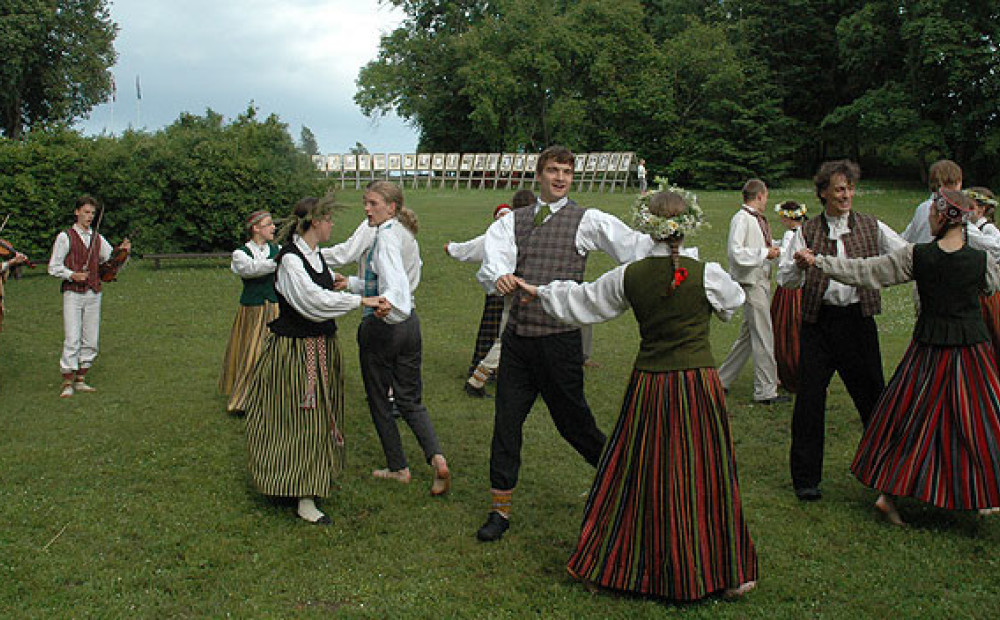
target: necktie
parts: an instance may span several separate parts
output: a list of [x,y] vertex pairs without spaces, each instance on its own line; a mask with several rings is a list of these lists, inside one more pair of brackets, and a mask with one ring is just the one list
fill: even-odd
[[551,210],[548,204],[542,203],[536,214],[534,218],[533,225],[536,227],[541,226],[549,215],[551,215]]

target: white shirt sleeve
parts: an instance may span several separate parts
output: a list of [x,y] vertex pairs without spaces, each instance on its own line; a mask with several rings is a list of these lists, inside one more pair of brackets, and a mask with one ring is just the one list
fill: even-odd
[[486,233],[466,242],[448,242],[448,253],[451,257],[463,262],[482,262],[484,257],[485,237]]
[[517,258],[517,250],[514,229],[514,218],[511,213],[493,222],[484,235],[484,252],[482,265],[477,274],[477,278],[488,294],[496,294],[496,289],[495,283],[500,277],[515,273]]
[[67,233],[64,231],[58,234],[54,243],[48,267],[48,273],[53,276],[70,282],[73,271],[64,265],[70,248],[70,243]]
[[392,307],[388,316],[383,319],[388,324],[400,323],[410,317],[413,309],[413,300],[408,277],[402,256],[401,240],[394,228],[387,228],[382,230],[375,245],[372,260],[372,269],[378,277],[379,293],[387,299]]
[[647,256],[655,244],[649,235],[636,231],[614,216],[592,208],[585,211],[577,231],[576,244],[578,251],[582,256],[596,250],[604,251],[620,264],[636,261]]
[[827,275],[840,282],[851,286],[878,289],[913,280],[913,245],[907,243],[891,253],[872,257],[851,259],[838,256],[816,256],[816,265]]
[[251,257],[241,249],[236,249],[232,254],[231,269],[234,273],[242,278],[253,278],[263,276],[275,272],[277,268],[275,261],[265,256],[257,256]]
[[916,207],[913,217],[901,235],[905,240],[911,243],[924,243],[929,242],[932,238],[930,231],[928,218],[930,210],[931,200],[928,199]]
[[967,237],[969,245],[974,248],[987,252],[994,260],[1000,260],[1000,238],[984,232],[973,226],[967,226]]
[[348,239],[341,243],[320,250],[322,258],[332,270],[357,262],[372,243],[377,229],[368,225],[367,219],[359,225]]
[[338,317],[360,306],[361,297],[354,294],[327,290],[313,282],[306,272],[301,259],[295,254],[285,254],[277,270],[276,290],[283,295],[292,307],[304,317],[315,322],[319,322]]
[[743,287],[732,278],[718,263],[708,261],[705,265],[704,280],[704,286],[707,298],[714,310],[717,317],[724,321],[729,321],[737,310],[742,307],[745,301],[745,293]]
[[804,284],[805,276],[805,272],[798,267],[794,260],[794,254],[806,246],[804,240],[801,227],[797,229],[780,256],[777,278],[778,285],[787,288],[799,288]]
[[624,294],[624,277],[626,265],[622,265],[607,272],[593,282],[581,283],[565,280],[558,280],[538,287],[539,298],[546,313],[568,324],[582,326],[608,321],[626,312],[630,306]]
[[911,244],[907,240],[881,221],[878,221],[879,235],[879,252],[883,255],[890,254]]
[[747,214],[742,210],[731,219],[728,242],[728,258],[735,267],[754,268],[763,266],[766,261],[769,248],[765,246],[757,247],[751,247],[747,242],[750,234],[748,227],[752,225],[759,228],[759,224],[751,215]]

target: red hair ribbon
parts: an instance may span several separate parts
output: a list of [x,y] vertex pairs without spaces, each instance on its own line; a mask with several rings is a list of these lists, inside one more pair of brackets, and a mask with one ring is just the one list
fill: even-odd
[[682,267],[674,270],[673,283],[674,288],[678,287],[682,283],[686,280],[689,274],[686,268]]

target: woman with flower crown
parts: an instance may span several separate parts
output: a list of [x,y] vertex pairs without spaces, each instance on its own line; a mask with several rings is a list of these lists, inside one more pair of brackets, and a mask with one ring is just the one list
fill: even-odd
[[[997,203],[995,196],[987,187],[972,187],[963,192],[975,202],[974,212],[969,222],[986,236],[1000,241],[1000,231],[993,221]],[[983,319],[990,334],[990,339],[997,357],[1000,361],[1000,292],[980,296],[980,300]]]
[[610,320],[631,308],[638,320],[641,342],[616,426],[603,451],[588,499],[576,549],[568,563],[568,572],[585,585],[682,601],[696,600],[716,593],[740,597],[755,586],[758,562],[743,513],[723,391],[709,346],[709,324],[712,313],[727,321],[744,302],[744,290],[717,263],[703,263],[681,246],[684,236],[701,226],[702,214],[693,195],[676,189],[639,197],[634,208],[634,228],[650,235],[657,244],[647,258],[616,268],[590,284],[559,280],[543,286],[517,283],[530,296],[537,296],[548,314],[577,326]]
[[965,221],[974,208],[972,202],[958,190],[941,189],[933,195],[928,218],[933,242],[905,246],[890,254],[862,259],[817,255],[805,248],[794,255],[800,268],[817,267],[827,276],[851,286],[879,288],[915,280],[921,304],[911,343],[875,407],[850,469],[861,482],[881,492],[874,506],[891,524],[904,524],[893,502],[894,496],[909,496],[941,508],[964,510],[1000,508],[1000,386],[994,354],[981,314],[978,294],[1000,290],[1000,268],[988,253],[973,247],[966,241]]
[[[774,340],[774,355],[780,384],[789,392],[796,392],[799,365],[801,310],[801,288],[789,288],[778,285],[773,295],[770,310]],[[780,256],[785,255],[797,230],[807,218],[807,206],[792,200],[788,200],[776,205],[775,210],[786,229],[780,244]]]

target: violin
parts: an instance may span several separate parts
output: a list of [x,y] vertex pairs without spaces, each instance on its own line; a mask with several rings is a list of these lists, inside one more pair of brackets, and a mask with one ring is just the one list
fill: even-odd
[[101,281],[106,283],[116,281],[118,271],[125,263],[129,256],[129,248],[123,247],[124,243],[115,247],[107,260],[99,265],[99,276]]
[[[2,238],[0,238],[0,260],[9,260],[17,256],[19,253],[9,242]],[[30,259],[26,259],[25,263],[29,268],[33,268],[36,266]]]

